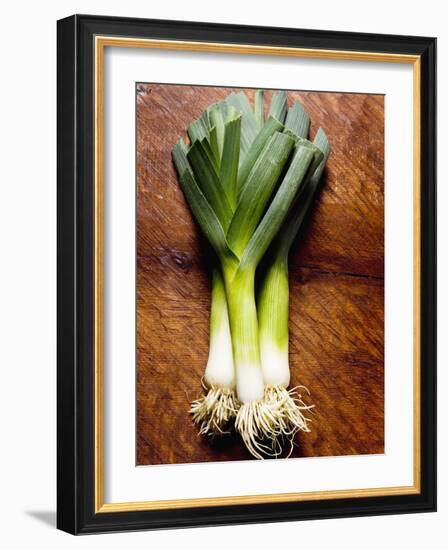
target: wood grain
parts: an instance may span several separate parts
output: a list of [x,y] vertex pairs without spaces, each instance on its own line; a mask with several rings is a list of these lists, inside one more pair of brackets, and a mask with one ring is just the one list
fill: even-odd
[[[321,124],[329,136],[332,149],[321,192],[299,242],[291,255],[290,361],[293,385],[303,384],[311,390],[309,401],[315,404],[311,433],[297,436],[293,456],[327,456],[384,453],[384,96],[338,93],[288,92],[289,103],[296,99],[302,102],[312,118],[311,137]],[[231,88],[137,84],[137,464],[179,463],[246,459],[251,457],[236,436],[211,442],[197,435],[188,415],[189,402],[201,393],[201,379],[208,355],[209,281],[207,249],[186,205],[171,162],[171,148],[180,136],[186,137],[185,127],[210,104],[227,96]],[[253,90],[244,90],[252,100]]]

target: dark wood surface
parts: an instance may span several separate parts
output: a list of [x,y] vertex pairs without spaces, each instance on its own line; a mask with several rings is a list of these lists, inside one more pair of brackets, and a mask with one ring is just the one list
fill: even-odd
[[[384,449],[384,201],[384,97],[371,95],[306,92],[288,92],[288,102],[299,99],[311,115],[311,137],[321,124],[329,137],[332,149],[321,192],[300,240],[291,257],[290,365],[293,385],[302,384],[309,388],[314,409],[311,433],[297,435],[293,456],[327,456],[382,453]],[[171,161],[171,148],[192,121],[210,104],[225,97],[232,90],[222,88],[137,84],[137,454],[137,464],[178,463],[245,459],[251,457],[236,436],[212,442],[198,436],[188,414],[189,402],[201,393],[201,379],[208,355],[209,281],[203,242],[182,195]],[[246,90],[251,100],[254,91]]]

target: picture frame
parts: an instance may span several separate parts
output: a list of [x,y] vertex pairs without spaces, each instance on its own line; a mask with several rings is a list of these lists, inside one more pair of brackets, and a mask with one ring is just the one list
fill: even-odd
[[[432,38],[201,23],[76,15],[58,21],[58,77],[58,167],[58,299],[57,466],[57,528],[73,534],[344,517],[436,511],[436,40]],[[339,62],[403,64],[412,67],[413,127],[413,305],[413,354],[412,411],[408,411],[413,419],[413,483],[405,486],[355,488],[200,498],[105,502],[104,388],[104,265],[105,173],[104,164],[105,132],[105,53],[108,48],[192,52],[220,55],[268,56],[272,59],[320,59]]]

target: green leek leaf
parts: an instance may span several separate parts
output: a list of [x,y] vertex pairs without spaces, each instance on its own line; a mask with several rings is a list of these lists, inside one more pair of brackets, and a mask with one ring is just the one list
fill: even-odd
[[305,145],[300,145],[296,150],[292,161],[274,198],[262,220],[246,247],[240,263],[241,269],[243,269],[247,266],[257,266],[262,257],[279,230],[294,200],[303,184],[308,170],[313,160],[313,150]]
[[224,140],[222,157],[220,169],[220,178],[222,186],[227,196],[232,209],[236,208],[237,185],[238,169],[240,149],[241,127],[241,116],[238,117],[225,123],[224,128]]
[[188,148],[183,140],[179,138],[179,140],[174,147],[172,153],[174,163],[179,176],[186,170],[192,171],[190,164],[187,157]]
[[283,125],[271,115],[267,120],[262,129],[258,134],[252,144],[239,168],[237,187],[238,197],[241,193],[247,178],[251,170],[266,144],[271,137],[276,132],[281,132],[283,129]]
[[199,117],[205,127],[206,128],[210,129],[212,125],[210,122],[208,112],[208,110],[205,110],[200,117]]
[[223,188],[214,164],[207,150],[207,140],[200,141],[196,140],[190,148],[187,154],[187,158],[192,166],[195,176],[204,195],[216,214],[223,228],[226,232],[232,218],[233,212]]
[[221,108],[219,104],[214,104],[210,109],[208,114],[210,121],[211,125],[216,128],[216,132],[217,144],[219,153],[218,158],[222,157],[223,148],[224,140],[224,119],[223,114]]
[[272,116],[282,123],[284,123],[287,109],[287,97],[286,92],[282,91],[272,96],[270,108],[269,115]]
[[209,129],[207,125],[202,118],[198,118],[191,123],[188,127],[187,130],[190,140],[192,144],[198,140],[208,139],[209,135]]
[[264,94],[263,90],[256,90],[254,100],[254,105],[255,117],[259,132],[263,128],[264,122]]
[[307,138],[310,124],[310,119],[308,114],[300,103],[296,101],[292,107],[288,111],[285,123],[285,128],[290,130],[299,137],[303,138]]
[[290,249],[300,229],[313,200],[330,151],[328,139],[324,131],[320,127],[314,140],[314,145],[320,152],[320,156],[315,158],[308,174],[303,193],[298,200],[289,213],[283,230],[276,241],[275,254],[279,261],[283,261],[287,260]]
[[[218,169],[220,165],[221,153],[219,147],[218,141],[217,130],[216,126],[213,126],[209,132],[209,137],[208,142],[210,147],[208,151],[212,153],[211,159],[215,167]],[[205,147],[208,149],[206,144]]]
[[241,129],[241,153],[243,157],[250,147],[258,132],[258,128],[254,113],[247,97],[242,91],[238,93],[231,93],[226,100],[229,107],[233,107],[242,116]]
[[179,174],[179,179],[182,190],[193,214],[202,231],[212,246],[223,263],[232,263],[237,264],[238,260],[228,245],[223,227],[213,209],[202,192],[188,163],[182,143],[178,142],[173,149],[173,159]]
[[293,139],[282,133],[276,132],[269,140],[253,167],[248,177],[227,233],[227,239],[232,250],[240,257],[257,226],[265,210],[267,204],[276,186],[278,180],[294,146]]

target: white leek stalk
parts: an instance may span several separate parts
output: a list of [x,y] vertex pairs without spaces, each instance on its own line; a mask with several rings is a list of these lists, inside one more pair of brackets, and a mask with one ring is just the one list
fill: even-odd
[[212,277],[209,354],[203,380],[207,394],[193,402],[190,409],[194,422],[200,426],[200,433],[204,435],[221,435],[228,432],[231,422],[237,411],[237,402],[235,392],[235,376],[232,351],[232,343],[229,322],[225,289],[220,269],[214,267]]

